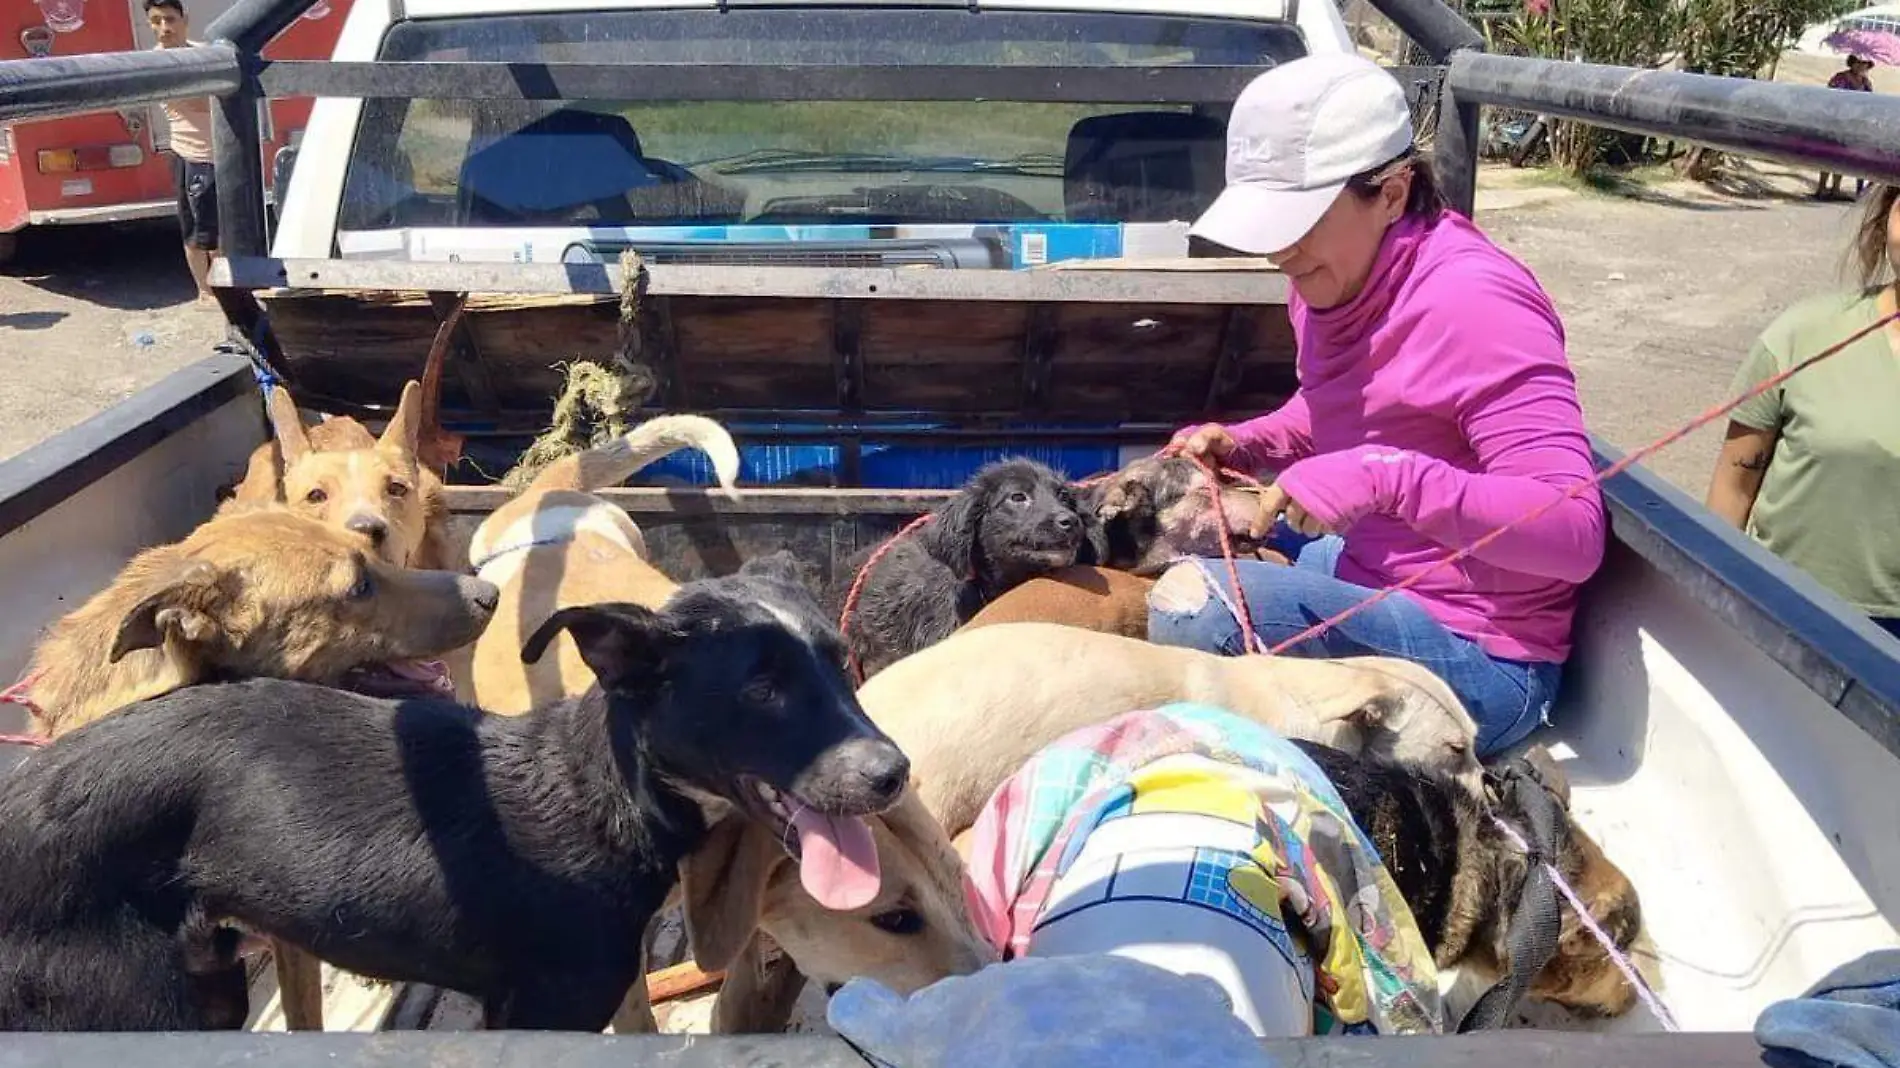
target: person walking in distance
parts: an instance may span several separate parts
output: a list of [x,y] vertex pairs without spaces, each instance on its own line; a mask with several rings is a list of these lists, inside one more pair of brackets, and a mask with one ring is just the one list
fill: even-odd
[[[213,300],[208,283],[209,268],[219,245],[217,194],[211,142],[211,99],[201,97],[167,101],[163,106],[169,125],[169,150],[172,154],[178,213],[183,237],[185,256],[201,302]],[[158,49],[180,48],[200,43],[189,40],[189,22],[182,0],[144,0],[144,10]]]
[[[1827,84],[1829,89],[1864,92],[1873,92],[1873,86],[1868,74],[1874,65],[1872,60],[1858,55],[1848,56],[1845,68],[1832,76]],[[1841,197],[1842,174],[1822,172],[1815,195],[1817,199],[1835,199]],[[1857,179],[1855,197],[1859,197],[1865,190],[1867,184],[1864,179]]]

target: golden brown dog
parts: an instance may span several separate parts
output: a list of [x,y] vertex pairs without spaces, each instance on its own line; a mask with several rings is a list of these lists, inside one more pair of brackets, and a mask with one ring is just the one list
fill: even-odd
[[475,646],[469,681],[471,697],[480,708],[499,714],[522,714],[541,704],[586,691],[595,681],[572,639],[563,633],[537,664],[522,663],[522,640],[561,608],[609,602],[633,603],[658,610],[678,586],[647,560],[643,535],[626,511],[596,495],[596,491],[616,485],[649,464],[684,448],[698,448],[710,457],[719,484],[731,493],[740,468],[737,448],[720,424],[700,416],[676,415],[653,418],[613,442],[555,461],[518,496],[495,510],[474,533],[468,548],[475,571],[502,591],[497,617]]
[[289,391],[280,385],[269,390],[267,403],[274,428],[274,437],[252,453],[245,478],[219,514],[280,502],[294,512],[357,534],[383,559],[396,565],[429,569],[451,567],[446,546],[447,511],[441,479],[421,458],[425,403],[420,382],[410,381],[380,439],[350,417],[332,418],[306,428]]
[[752,1015],[772,1016],[769,1006],[752,1006],[746,984],[757,972],[733,968],[756,931],[763,931],[795,961],[799,973],[828,987],[864,975],[906,995],[947,976],[971,973],[994,959],[994,953],[973,925],[965,903],[961,864],[943,830],[911,790],[893,808],[866,821],[874,831],[882,883],[876,899],[862,908],[844,911],[821,908],[801,886],[797,866],[763,826],[749,819],[726,819],[716,826],[705,844],[681,866],[681,887],[693,953],[702,970],[727,969],[727,984],[715,1007],[715,1031],[757,1030]]
[[1004,623],[1023,622],[1052,623],[1145,640],[1148,632],[1147,592],[1154,586],[1154,580],[1123,571],[1077,564],[1025,582],[990,602],[959,630],[965,631]]
[[[491,585],[448,573],[403,569],[366,552],[360,538],[338,527],[271,507],[246,504],[209,521],[179,543],[147,550],[134,558],[111,584],[57,624],[37,648],[29,672],[33,698],[52,736],[76,729],[132,702],[216,677],[274,677],[336,685],[358,669],[442,655],[473,640],[490,618],[498,595]],[[287,1024],[292,1030],[322,1029],[322,996],[318,961],[299,948],[271,942]]]
[[[450,567],[446,533],[448,514],[441,480],[422,458],[424,437],[443,438],[434,424],[432,400],[420,382],[407,382],[397,409],[380,439],[352,417],[334,417],[306,426],[288,389],[280,385],[267,391],[267,405],[274,428],[273,437],[252,452],[244,479],[218,512],[219,516],[263,508],[284,508],[362,539],[371,552],[395,566],[431,569]],[[291,1030],[322,1030],[321,970],[316,959],[282,943],[272,944],[287,1027]],[[439,390],[439,367],[424,375]]]
[[496,591],[485,583],[451,574],[400,569],[364,552],[358,539],[315,520],[268,509],[216,517],[180,542],[146,550],[131,560],[110,585],[56,624],[36,649],[29,672],[33,697],[53,735],[76,729],[126,704],[211,678],[263,676],[337,685],[353,668],[438,655],[474,640],[495,608]]

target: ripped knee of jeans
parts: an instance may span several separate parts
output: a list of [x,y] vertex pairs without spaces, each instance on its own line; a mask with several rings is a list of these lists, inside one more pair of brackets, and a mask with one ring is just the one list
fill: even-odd
[[1206,576],[1194,562],[1184,561],[1170,566],[1157,581],[1147,595],[1150,612],[1178,616],[1193,616],[1206,609],[1210,596]]

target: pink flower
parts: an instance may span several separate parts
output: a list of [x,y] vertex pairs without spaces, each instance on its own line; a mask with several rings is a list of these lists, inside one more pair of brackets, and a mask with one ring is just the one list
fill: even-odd
[[1539,17],[1544,17],[1550,14],[1552,6],[1552,0],[1525,0],[1525,9],[1528,14]]

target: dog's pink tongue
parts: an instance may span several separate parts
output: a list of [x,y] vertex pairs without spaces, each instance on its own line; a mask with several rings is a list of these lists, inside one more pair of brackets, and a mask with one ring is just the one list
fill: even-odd
[[386,669],[399,678],[428,685],[432,689],[452,695],[454,690],[445,662],[438,660],[404,660],[388,662]]
[[881,875],[873,838],[864,821],[853,817],[834,817],[822,815],[807,808],[799,811],[792,821],[799,838],[801,882],[808,893],[824,907],[837,911],[861,908],[871,903],[879,892]]

